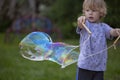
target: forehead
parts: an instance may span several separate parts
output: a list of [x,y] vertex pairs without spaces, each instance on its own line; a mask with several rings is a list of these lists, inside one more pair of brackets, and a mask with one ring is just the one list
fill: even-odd
[[92,5],[90,4],[86,5],[85,4],[84,9],[85,9],[98,10],[99,10],[99,7],[95,4]]

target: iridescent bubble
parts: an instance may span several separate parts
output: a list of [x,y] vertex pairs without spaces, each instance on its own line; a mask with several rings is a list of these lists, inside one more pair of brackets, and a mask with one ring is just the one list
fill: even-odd
[[73,63],[77,61],[78,57],[77,59],[78,56],[78,53],[74,51],[72,51],[78,47],[78,46],[69,45],[61,42],[55,42],[57,43],[52,43],[50,46],[52,47],[50,48],[52,51],[51,55],[49,56],[49,60],[50,60],[59,64],[63,67],[64,67]]
[[47,34],[43,32],[33,32],[29,34],[20,42],[20,48],[21,54],[24,58],[35,61],[49,60],[57,63],[63,68],[73,63],[77,62],[78,57],[79,53],[74,50],[75,49],[79,47],[80,46],[75,46],[66,44],[62,42],[57,42],[53,43],[51,37]]
[[50,51],[47,47],[46,45],[49,43],[52,43],[52,41],[50,37],[50,36],[45,33],[41,32],[33,32],[29,34],[20,42],[20,48],[21,50],[20,51],[23,57],[31,60],[36,60],[34,61],[39,60],[37,61],[42,60],[44,60],[44,55],[48,55],[50,52]]

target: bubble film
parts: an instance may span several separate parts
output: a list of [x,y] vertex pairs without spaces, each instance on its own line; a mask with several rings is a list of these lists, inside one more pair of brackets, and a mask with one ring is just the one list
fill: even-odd
[[23,57],[30,60],[35,61],[40,61],[47,60],[55,62],[59,64],[59,66],[60,64],[62,68],[64,68],[69,65],[74,63],[77,62],[78,57],[79,53],[74,50],[80,46],[75,46],[71,45],[61,42],[52,42],[52,41],[51,37],[47,34],[43,32],[33,32],[29,34],[20,42],[19,46],[20,44],[20,52]]

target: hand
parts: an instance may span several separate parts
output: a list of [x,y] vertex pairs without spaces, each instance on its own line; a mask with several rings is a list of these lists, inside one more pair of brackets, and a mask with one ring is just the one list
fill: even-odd
[[120,36],[120,29],[118,28],[115,29],[116,31],[117,36]]
[[83,28],[82,22],[83,23],[85,23],[85,16],[80,16],[79,18],[78,16],[77,23],[77,24],[79,28]]
[[113,29],[110,31],[111,35],[117,37],[115,36],[120,36],[120,28],[115,28],[117,29]]
[[113,29],[114,34],[113,32],[114,36],[118,36],[116,40],[114,41],[113,46],[114,44],[114,49],[116,49],[116,46],[115,46],[118,41],[120,38],[120,29],[118,27],[117,29]]

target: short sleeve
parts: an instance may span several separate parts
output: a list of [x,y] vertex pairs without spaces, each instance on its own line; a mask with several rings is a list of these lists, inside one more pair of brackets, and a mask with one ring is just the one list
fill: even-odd
[[113,28],[108,25],[104,23],[103,24],[103,29],[105,33],[106,38],[111,39],[112,39],[112,37],[110,33],[110,32],[112,29]]

